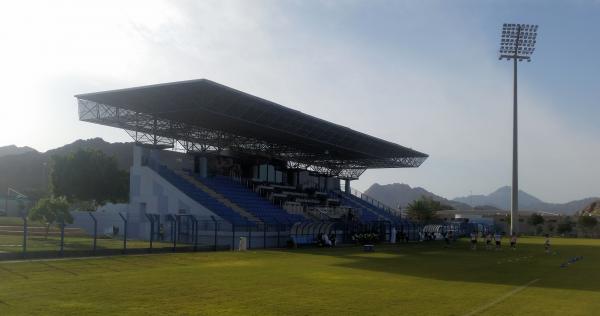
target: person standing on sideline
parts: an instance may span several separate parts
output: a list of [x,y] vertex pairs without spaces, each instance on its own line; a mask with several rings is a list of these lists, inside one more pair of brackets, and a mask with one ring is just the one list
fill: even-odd
[[551,245],[550,242],[550,237],[548,233],[547,235],[546,233],[545,238],[546,236],[544,244],[545,251],[548,255],[550,252]]
[[486,236],[486,240],[485,241],[486,245],[486,249],[488,249],[488,250],[492,248],[492,238],[493,240],[491,232],[488,232]]
[[510,245],[511,249],[516,250],[517,236],[515,233],[513,233],[510,240]]
[[477,244],[477,237],[478,239],[477,233],[476,231],[472,231],[470,236],[471,240],[471,250],[476,250]]
[[501,250],[501,242],[502,236],[501,234],[497,232],[494,237],[495,242],[496,250]]

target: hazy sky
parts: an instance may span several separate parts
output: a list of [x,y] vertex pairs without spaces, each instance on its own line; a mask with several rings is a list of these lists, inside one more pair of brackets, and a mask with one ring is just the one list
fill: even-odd
[[43,151],[83,138],[101,137],[109,141],[131,141],[124,131],[78,121],[74,94],[180,80],[206,78],[327,120],[428,153],[431,157],[418,169],[369,170],[352,186],[364,190],[374,182],[384,183],[404,182],[452,198],[461,195],[487,193],[510,183],[511,168],[512,64],[496,59],[502,22],[539,24],[538,46],[531,63],[520,63],[520,188],[552,203],[600,194],[600,1],[153,1],[16,1],[0,3],[0,82],[2,98],[0,109],[0,145],[27,145]]

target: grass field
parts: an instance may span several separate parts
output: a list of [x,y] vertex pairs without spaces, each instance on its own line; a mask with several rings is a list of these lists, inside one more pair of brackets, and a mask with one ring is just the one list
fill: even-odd
[[[30,236],[27,241],[29,253],[40,251],[58,251],[60,247],[60,236],[51,236],[47,238],[40,236]],[[0,252],[22,252],[22,236],[16,235],[0,235]],[[91,251],[93,242],[93,238],[89,237],[65,237],[64,251],[77,250],[84,250]],[[97,241],[97,249],[123,249],[123,239],[99,238]],[[127,242],[128,249],[141,248],[149,248],[149,241],[129,240]],[[154,242],[154,247],[161,247],[170,248],[173,243],[159,242]]]
[[[522,238],[518,250],[489,251],[485,250],[470,251],[466,242],[460,241],[447,250],[439,243],[378,246],[374,253],[365,253],[358,247],[326,249],[268,250],[241,252],[215,252],[166,254],[44,261],[0,262],[0,315],[314,315],[597,315],[600,308],[600,240],[553,239],[555,255],[544,254],[540,238]],[[559,264],[574,256],[585,256],[582,260],[562,269]]]

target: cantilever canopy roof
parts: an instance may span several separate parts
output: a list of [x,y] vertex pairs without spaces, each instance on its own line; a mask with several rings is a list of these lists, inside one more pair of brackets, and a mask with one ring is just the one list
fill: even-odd
[[[194,80],[77,95],[80,120],[126,129],[136,142],[172,148],[177,143],[189,151],[203,151],[211,149],[229,149],[275,157],[294,163],[299,167],[309,168],[348,178],[355,178],[365,169],[378,168],[418,167],[428,156],[423,153],[326,121],[205,79]],[[345,175],[346,171],[355,175]]]

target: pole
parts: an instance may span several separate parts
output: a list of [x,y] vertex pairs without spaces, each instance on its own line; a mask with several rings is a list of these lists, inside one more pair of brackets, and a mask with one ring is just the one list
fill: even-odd
[[266,249],[267,247],[266,240],[268,239],[266,238],[267,232],[267,224],[263,222],[263,249]]
[[60,249],[60,256],[63,256],[64,254],[64,237],[65,223],[63,219],[61,222],[60,229],[61,227],[61,232]]
[[26,216],[23,216],[23,257],[27,256],[26,255],[27,249],[27,244],[28,226],[28,221]]
[[96,251],[97,245],[97,221],[94,215],[90,212],[88,212],[89,216],[92,218],[94,225],[93,234],[93,253],[97,252]]
[[214,226],[214,251],[217,251],[217,244],[218,240],[217,239],[218,227],[218,223],[214,217],[212,215],[211,218],[213,220]]
[[515,55],[513,59],[514,75],[514,83],[513,87],[514,91],[513,106],[513,153],[511,199],[511,213],[510,234],[512,235],[518,233],[518,160],[518,113],[517,90],[517,55],[520,32],[520,25],[517,30],[517,38],[515,50]]
[[280,246],[280,236],[281,224],[277,224],[277,248],[281,247]]
[[192,235],[193,251],[197,251],[198,241],[198,233],[199,227],[197,218],[193,215],[189,215],[192,221]]
[[123,213],[119,213],[119,215],[122,219],[124,223],[124,229],[123,246],[123,253],[125,253],[127,248],[127,221],[126,217],[121,214]]
[[151,221],[150,234],[150,240],[149,238],[150,246],[150,252],[152,252],[153,247],[154,229],[154,221],[152,217]]
[[232,246],[232,251],[235,251],[235,225],[236,224],[232,223],[232,243],[231,248]]
[[248,249],[252,248],[251,247],[252,230],[252,227],[250,226],[250,222],[247,222],[248,237],[247,248]]
[[155,233],[154,230],[155,225],[154,224],[154,214],[145,214],[148,219],[149,220],[151,225],[150,227],[149,246],[149,252],[152,252],[153,246],[153,238]]

